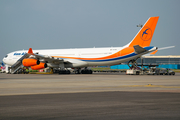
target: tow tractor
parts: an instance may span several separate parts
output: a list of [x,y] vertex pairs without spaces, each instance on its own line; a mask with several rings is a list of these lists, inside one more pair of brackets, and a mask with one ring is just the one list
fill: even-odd
[[131,70],[127,70],[126,73],[128,75],[138,75],[142,72],[140,70],[134,69],[129,69]]
[[[141,68],[137,66],[135,67],[131,66],[129,70],[126,71],[126,74],[129,75],[175,75],[175,73],[172,69],[166,68],[156,68],[155,66],[158,66],[156,65],[149,65],[149,68],[148,66],[148,68],[144,68],[142,65]],[[150,67],[150,66],[153,66],[154,67]]]

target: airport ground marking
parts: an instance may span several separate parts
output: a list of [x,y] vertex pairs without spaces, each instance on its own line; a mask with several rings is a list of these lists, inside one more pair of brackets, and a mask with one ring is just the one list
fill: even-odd
[[173,88],[180,89],[180,86],[169,86],[159,85],[155,85],[150,84],[146,85],[130,85],[116,86],[109,87],[103,86],[105,87],[100,87],[86,88],[81,88],[84,89],[96,89],[109,88],[109,89],[112,88],[122,88],[135,87],[142,87],[147,88],[145,87],[154,88]]

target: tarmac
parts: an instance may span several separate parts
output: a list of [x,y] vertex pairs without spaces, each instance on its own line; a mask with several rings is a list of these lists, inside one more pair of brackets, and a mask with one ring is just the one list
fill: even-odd
[[101,119],[105,120],[114,119],[158,119],[175,119],[180,120],[180,73],[176,73],[176,76],[164,75],[125,75],[125,73],[95,73],[90,75],[86,74],[72,74],[68,75],[48,74],[50,75],[42,74],[0,74],[0,120],[18,119],[24,119],[22,120],[31,119],[74,119],[85,119],[89,120],[96,119]]

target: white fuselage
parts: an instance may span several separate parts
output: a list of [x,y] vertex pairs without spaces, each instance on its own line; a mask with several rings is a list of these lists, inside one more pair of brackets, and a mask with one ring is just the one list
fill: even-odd
[[[142,55],[143,54],[136,54],[129,56],[124,57],[117,59],[110,59],[106,60],[100,59],[102,60],[96,60],[96,58],[100,58],[104,57],[109,56],[116,53],[126,47],[126,46],[122,47],[116,47],[98,48],[90,48],[72,49],[55,49],[37,50],[33,50],[34,53],[36,53],[50,57],[52,57],[52,56],[56,58],[56,57],[64,59],[66,62],[66,60],[72,63],[74,63],[72,67],[78,67],[95,66],[110,65],[119,64],[122,62],[128,61],[129,60],[134,59]],[[29,51],[27,50],[22,50],[18,51],[15,51],[8,54],[7,57],[4,57],[3,62],[9,65],[10,66],[12,65],[26,53]],[[155,48],[153,48],[149,50],[145,53],[148,53],[155,50]],[[83,60],[83,58],[87,58],[91,59],[95,58],[95,60]]]
[[[37,53],[42,55],[51,56],[60,56],[82,58],[96,58],[103,57],[113,54],[122,49],[122,47],[111,47],[109,48],[85,48],[75,49],[77,48],[71,49],[53,49],[37,50],[33,50],[34,53]],[[8,56],[3,58],[4,63],[5,63],[11,66],[12,65],[26,53],[29,51],[27,50],[18,50],[20,51],[15,51],[8,54],[6,55]]]

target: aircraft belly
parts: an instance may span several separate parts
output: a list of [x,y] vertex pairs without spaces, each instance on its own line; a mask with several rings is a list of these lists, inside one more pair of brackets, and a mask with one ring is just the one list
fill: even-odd
[[107,61],[95,62],[89,62],[91,61],[87,62],[89,66],[100,66],[113,65],[119,64],[125,62],[129,61],[133,59],[135,59],[141,56],[141,54],[140,54],[130,57],[122,59],[116,60]]
[[73,59],[67,59],[65,60],[69,62],[65,65],[68,67],[84,67],[88,66],[88,63],[84,61]]

